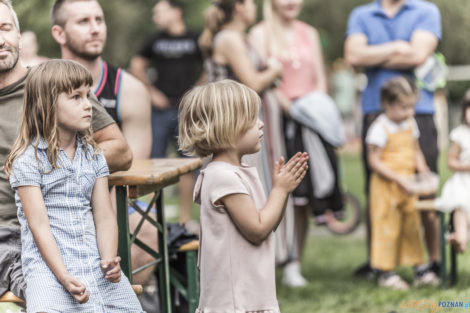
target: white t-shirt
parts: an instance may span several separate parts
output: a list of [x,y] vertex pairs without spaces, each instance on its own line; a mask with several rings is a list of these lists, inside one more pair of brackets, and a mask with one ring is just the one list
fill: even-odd
[[[394,133],[405,130],[409,129],[409,120],[398,123],[391,120],[383,113],[377,117],[377,118],[370,127],[367,133],[365,143],[377,146],[383,148],[386,146],[388,138],[388,133]],[[414,118],[412,118],[411,123],[413,138],[418,139],[420,134],[417,124]]]

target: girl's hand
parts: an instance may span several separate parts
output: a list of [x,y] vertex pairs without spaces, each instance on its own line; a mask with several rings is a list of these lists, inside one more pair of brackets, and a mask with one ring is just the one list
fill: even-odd
[[89,294],[86,290],[86,288],[78,279],[73,276],[69,274],[69,275],[65,276],[61,281],[62,284],[73,297],[81,304],[86,303],[89,299]]
[[105,260],[101,260],[100,263],[100,267],[103,272],[105,275],[105,279],[109,281],[109,282],[116,283],[120,281],[121,277],[121,273],[120,262],[121,258],[118,256],[113,258]]
[[308,168],[308,164],[307,162],[309,158],[306,152],[303,153],[299,152],[291,158],[285,165],[283,156],[276,162],[273,173],[273,189],[278,188],[283,190],[288,193],[292,192],[300,183],[304,177]]
[[410,194],[411,194],[411,191],[408,186],[406,179],[403,177],[398,177],[396,181],[397,184],[405,193]]

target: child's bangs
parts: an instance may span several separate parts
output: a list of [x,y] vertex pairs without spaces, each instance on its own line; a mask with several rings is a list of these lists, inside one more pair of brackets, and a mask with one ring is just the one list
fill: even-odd
[[57,75],[53,76],[57,79],[56,84],[58,93],[64,92],[68,94],[79,88],[83,86],[91,87],[93,84],[93,80],[91,75],[89,71],[81,65],[70,62],[71,63],[66,63],[58,69]]

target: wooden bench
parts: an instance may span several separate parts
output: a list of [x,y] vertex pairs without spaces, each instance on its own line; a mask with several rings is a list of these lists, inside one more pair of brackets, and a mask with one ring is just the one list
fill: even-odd
[[[20,298],[10,291],[6,291],[3,295],[0,296],[0,303],[24,303],[24,301]],[[133,290],[136,294],[137,296],[141,295],[143,291],[143,287],[140,285],[132,285]]]
[[188,302],[188,312],[195,312],[198,306],[199,288],[199,278],[197,266],[197,256],[199,245],[199,240],[194,240],[182,245],[178,250],[178,253],[184,253],[185,257],[186,273],[181,273],[174,268],[170,266],[170,282],[176,289]]
[[431,211],[435,212],[439,214],[440,222],[440,244],[441,266],[440,272],[441,284],[442,287],[448,287],[455,286],[457,282],[458,277],[457,270],[457,256],[458,250],[451,244],[449,248],[450,260],[450,270],[448,274],[447,269],[447,257],[446,240],[445,236],[446,232],[454,232],[453,219],[453,211],[450,215],[449,223],[446,226],[445,220],[446,212],[439,211],[434,205],[434,200],[419,200],[416,205],[416,209],[420,211]]

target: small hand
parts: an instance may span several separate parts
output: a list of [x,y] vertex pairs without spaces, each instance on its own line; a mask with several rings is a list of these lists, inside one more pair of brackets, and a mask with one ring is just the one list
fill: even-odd
[[401,177],[397,179],[396,182],[401,189],[406,193],[408,194],[412,194],[412,193],[408,186],[408,182],[407,182],[406,178]]
[[62,284],[75,299],[81,304],[86,303],[89,299],[89,294],[86,290],[86,288],[78,279],[71,275],[68,275],[62,279],[61,282]]
[[113,258],[100,261],[100,267],[103,272],[105,275],[105,279],[106,279],[111,282],[116,283],[120,281],[121,277],[121,273],[120,262],[121,258],[118,256]]
[[304,177],[307,171],[308,167],[308,157],[307,153],[301,153],[299,152],[291,158],[285,165],[284,163],[284,159],[282,156],[279,161],[275,164],[273,176],[273,188],[280,188],[284,190],[289,193],[293,191],[299,184]]

